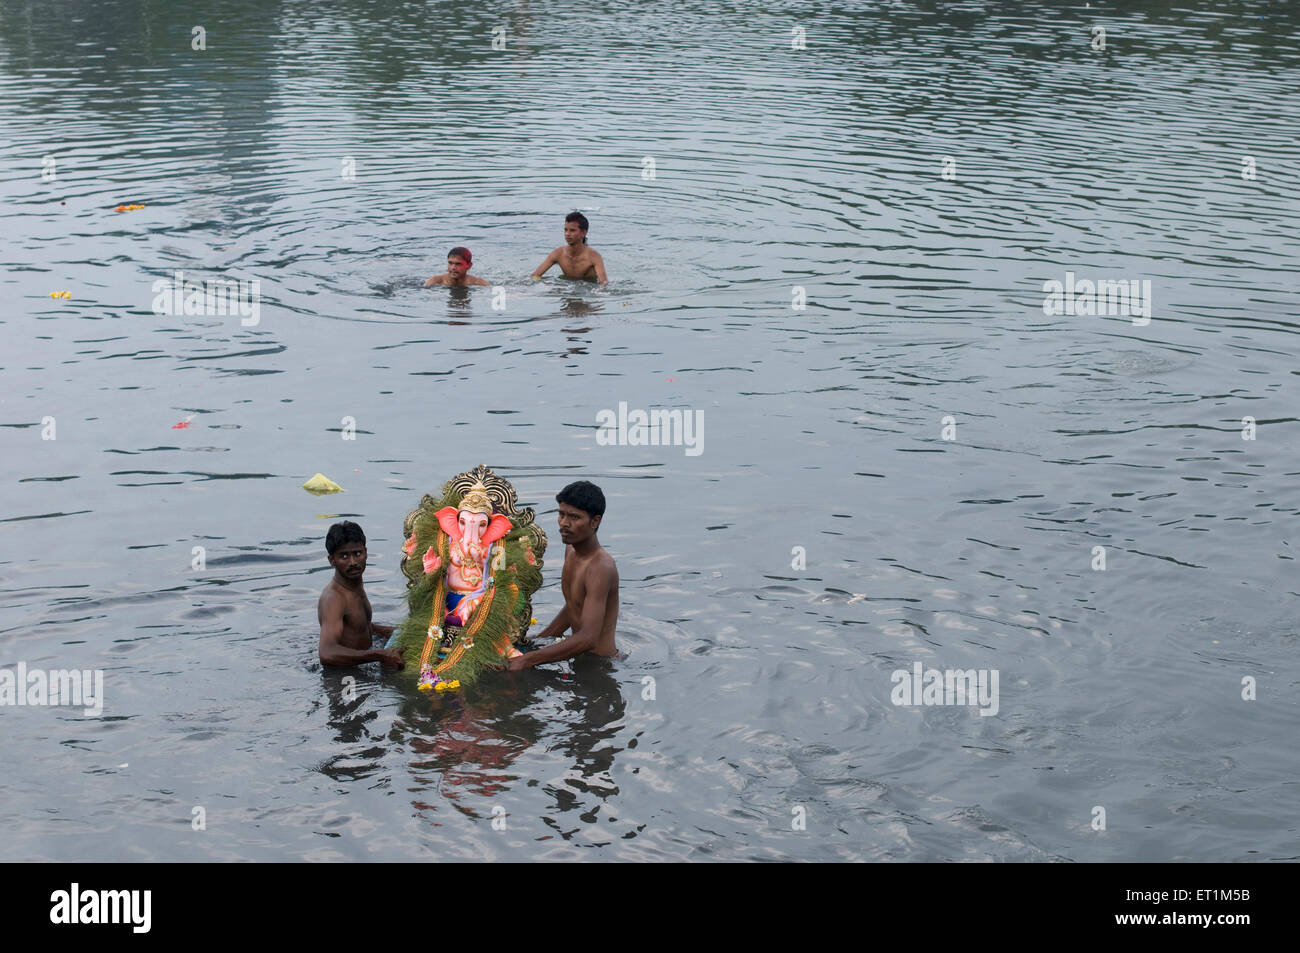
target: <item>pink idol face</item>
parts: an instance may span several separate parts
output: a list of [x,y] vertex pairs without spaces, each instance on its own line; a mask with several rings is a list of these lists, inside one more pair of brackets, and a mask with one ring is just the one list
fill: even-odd
[[459,528],[463,539],[482,540],[489,522],[489,517],[485,514],[463,510],[458,513]]

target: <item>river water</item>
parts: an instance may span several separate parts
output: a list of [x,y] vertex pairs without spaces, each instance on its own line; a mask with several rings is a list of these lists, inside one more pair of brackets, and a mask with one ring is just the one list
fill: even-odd
[[[103,860],[1261,860],[1299,857],[1296,539],[1300,20],[1295,4],[799,3],[530,3],[228,2],[198,14],[164,2],[0,2],[0,191],[6,210],[0,367],[0,664],[103,670],[103,713],[68,707],[3,706],[0,859]],[[426,697],[372,665],[349,674],[317,664],[315,600],[329,576],[322,539],[339,515],[369,533],[368,589],[379,622],[402,618],[401,522],[423,494],[482,462],[510,479],[551,536],[536,614],[544,625],[561,606],[554,493],[571,479],[594,479],[610,500],[600,535],[622,572],[621,663],[585,662],[489,677],[459,695]],[[583,209],[611,278],[606,288],[527,276],[562,239],[563,214]],[[693,446],[597,443],[598,414],[677,407],[704,422]],[[256,314],[168,314],[154,287],[180,270],[187,280],[257,281]],[[1141,313],[1045,313],[1048,281],[1149,281]],[[997,698],[984,705],[896,704],[915,667],[997,675]],[[452,245],[468,245],[489,289],[423,289]],[[299,486],[319,471],[346,491],[318,499]]]

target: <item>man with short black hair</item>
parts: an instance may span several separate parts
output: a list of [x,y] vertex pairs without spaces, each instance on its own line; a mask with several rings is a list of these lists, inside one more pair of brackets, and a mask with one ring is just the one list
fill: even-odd
[[574,210],[565,217],[564,236],[566,245],[554,249],[532,275],[533,280],[538,280],[552,265],[559,264],[565,278],[595,280],[603,285],[608,282],[601,254],[586,245],[586,238],[589,222],[583,214]]
[[318,602],[318,621],[320,625],[319,657],[322,664],[332,666],[350,666],[378,660],[386,666],[401,666],[403,662],[400,651],[371,648],[375,636],[387,638],[394,628],[373,623],[371,605],[365,592],[362,578],[367,564],[366,538],[360,526],[350,520],[331,525],[326,538],[327,559],[335,571],[334,576],[324,589]]
[[561,582],[565,605],[558,615],[536,638],[554,638],[571,628],[572,635],[547,648],[536,650],[509,661],[507,667],[512,671],[572,658],[585,652],[604,657],[619,657],[615,636],[619,604],[619,578],[615,561],[599,543],[596,533],[605,512],[605,498],[599,487],[585,480],[571,483],[557,494],[559,533],[566,546]]

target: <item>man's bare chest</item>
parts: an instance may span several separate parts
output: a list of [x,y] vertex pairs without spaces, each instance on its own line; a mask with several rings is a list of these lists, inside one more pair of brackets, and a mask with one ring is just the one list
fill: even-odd
[[344,614],[345,624],[359,628],[368,627],[372,619],[372,607],[367,597],[363,595],[349,599]]
[[562,591],[567,603],[572,606],[580,607],[585,595],[585,587],[581,566],[566,564],[562,573]]

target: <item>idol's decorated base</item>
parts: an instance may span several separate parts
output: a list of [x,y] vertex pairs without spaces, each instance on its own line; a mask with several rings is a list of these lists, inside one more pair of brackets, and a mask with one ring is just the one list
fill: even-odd
[[531,597],[540,586],[546,535],[536,524],[532,508],[518,509],[514,487],[482,465],[445,483],[440,498],[425,494],[419,506],[405,517],[402,570],[408,579],[408,617],[391,635],[386,647],[404,649],[405,671],[418,673],[420,691],[445,691],[473,681],[485,668],[501,667],[508,659],[520,654],[513,643],[525,634],[532,618]]

